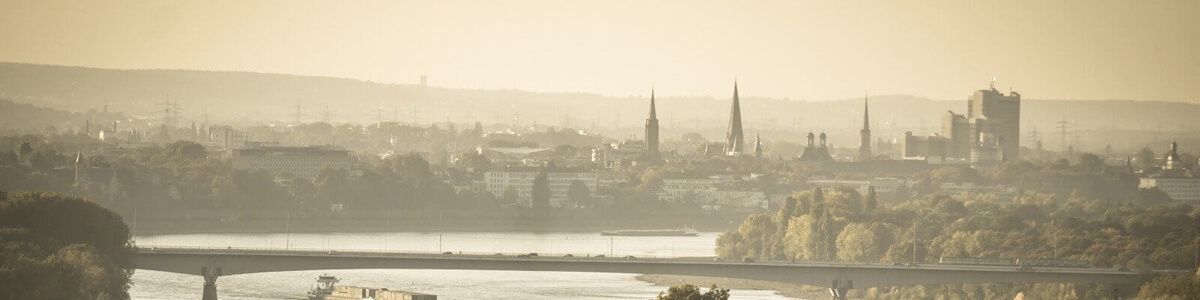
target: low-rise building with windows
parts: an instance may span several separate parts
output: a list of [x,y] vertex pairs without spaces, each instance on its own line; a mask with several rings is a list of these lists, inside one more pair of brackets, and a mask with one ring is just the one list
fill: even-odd
[[[484,183],[485,189],[499,199],[503,198],[505,193],[510,189],[517,193],[517,203],[526,206],[531,205],[533,183],[539,172],[539,167],[509,167],[501,169],[489,171],[484,174]],[[589,193],[594,193],[599,182],[597,172],[585,169],[576,168],[547,167],[546,171],[547,179],[551,193],[549,201],[552,207],[562,207],[566,205],[570,206],[568,191],[573,182],[580,181],[588,188]]]
[[350,169],[352,164],[349,151],[330,147],[320,146],[298,147],[272,146],[261,146],[252,148],[232,150],[232,169],[242,171],[268,171],[277,178],[286,179],[303,179],[310,180],[316,177],[322,168],[343,169]]

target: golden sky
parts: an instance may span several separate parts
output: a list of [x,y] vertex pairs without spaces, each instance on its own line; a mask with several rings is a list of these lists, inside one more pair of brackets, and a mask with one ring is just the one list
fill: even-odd
[[596,93],[615,96],[646,95],[653,84],[661,96],[706,95],[727,98],[736,76],[743,95],[815,100],[858,97],[864,94],[908,94],[943,99],[961,99],[996,76],[999,89],[1015,88],[1028,98],[1081,99],[1126,99],[1200,102],[1195,87],[1200,86],[1200,1],[1023,0],[853,1],[582,1],[545,0],[479,1],[432,0],[412,1],[116,1],[0,0],[0,61],[138,69],[153,68],[248,71],[345,77],[390,83],[415,83],[421,75],[428,75],[430,84],[448,87]]

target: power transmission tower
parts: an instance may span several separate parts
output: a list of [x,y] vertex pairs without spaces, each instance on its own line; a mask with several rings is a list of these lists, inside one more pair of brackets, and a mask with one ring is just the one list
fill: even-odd
[[1056,122],[1060,135],[1062,148],[1064,151],[1068,149],[1069,146],[1067,140],[1067,135],[1068,131],[1071,127],[1069,122],[1065,118],[1065,114],[1061,121]]
[[177,103],[171,101],[170,97],[168,95],[167,98],[164,102],[157,104],[162,108],[158,111],[162,114],[161,120],[163,125],[171,127],[174,127],[177,121],[179,108]]

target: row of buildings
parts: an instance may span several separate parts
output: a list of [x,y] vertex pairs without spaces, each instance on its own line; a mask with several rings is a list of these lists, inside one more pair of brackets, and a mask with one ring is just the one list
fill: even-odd
[[942,133],[928,136],[919,136],[906,131],[903,141],[902,159],[927,160],[932,163],[968,164],[979,169],[989,169],[1004,161],[1019,159],[1020,117],[1021,94],[1011,91],[1007,94],[997,91],[993,83],[989,89],[975,91],[968,99],[966,115],[947,111],[942,118]]
[[[977,90],[969,96],[965,113],[945,112],[940,133],[922,136],[907,132],[902,139],[901,160],[879,159],[872,152],[869,103],[864,99],[860,146],[852,161],[835,162],[825,134],[807,133],[807,143],[797,159],[803,162],[819,163],[826,171],[872,173],[882,170],[921,171],[939,164],[962,164],[986,171],[1002,162],[1019,159],[1021,94],[1012,91],[1005,93],[998,91],[993,83],[988,89]],[[547,174],[551,191],[551,206],[570,206],[568,191],[573,182],[580,182],[592,193],[619,180],[611,174],[615,168],[643,163],[656,163],[673,157],[659,149],[660,136],[655,97],[652,90],[643,139],[607,144],[589,150],[591,155],[559,156],[553,147],[477,147],[476,152],[499,166],[464,185],[474,190],[488,192],[499,198],[509,191],[516,191],[518,203],[529,203],[531,189],[538,170],[536,166],[552,161],[568,167],[549,168]],[[266,170],[296,178],[313,178],[322,167],[349,168],[350,160],[348,151],[319,147],[259,147],[233,150],[234,169],[243,170]],[[748,208],[765,207],[771,197],[763,192],[737,185],[737,180],[717,176],[708,178],[667,178],[655,194],[663,201],[696,203],[711,208]],[[1186,169],[1173,142],[1162,169],[1141,176],[1139,186],[1146,188],[1158,188],[1177,200],[1200,204],[1200,180],[1195,172]],[[762,157],[762,141],[756,137],[748,150],[743,129],[738,87],[735,81],[727,130],[723,144],[706,151],[706,155],[745,156]],[[870,187],[879,192],[887,192],[911,184],[894,180],[834,180],[817,178],[807,183],[812,187],[853,189],[864,192]],[[1004,193],[1012,191],[1004,186],[939,186],[944,191],[978,192],[987,191]],[[217,130],[215,136],[209,138],[229,145],[241,140],[228,130]]]
[[1178,145],[1176,141],[1172,140],[1166,153],[1163,157],[1163,163],[1158,169],[1144,170],[1138,186],[1143,189],[1156,189],[1166,194],[1173,200],[1187,203],[1196,206],[1200,206],[1200,162],[1189,166],[1189,162],[1183,160],[1178,151]]

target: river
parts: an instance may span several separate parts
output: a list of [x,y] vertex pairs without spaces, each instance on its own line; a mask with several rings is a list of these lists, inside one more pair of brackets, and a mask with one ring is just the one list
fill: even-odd
[[[547,233],[507,232],[457,232],[451,233],[397,232],[393,233],[350,233],[290,234],[275,233],[229,234],[180,234],[136,236],[135,241],[139,247],[159,246],[221,248],[327,249],[406,252],[523,253],[535,252],[541,255],[596,255],[652,257],[713,256],[717,233],[707,232],[694,237],[604,237],[595,232]],[[314,286],[316,277],[325,274],[337,276],[343,285],[392,288],[439,295],[439,299],[651,299],[666,288],[635,280],[636,274],[506,271],[437,270],[321,270],[248,274],[221,277],[217,283],[220,299],[304,299],[306,291]],[[203,280],[198,276],[149,271],[136,271],[130,292],[134,299],[198,299]],[[734,290],[732,299],[788,299],[771,291],[749,290]]]

